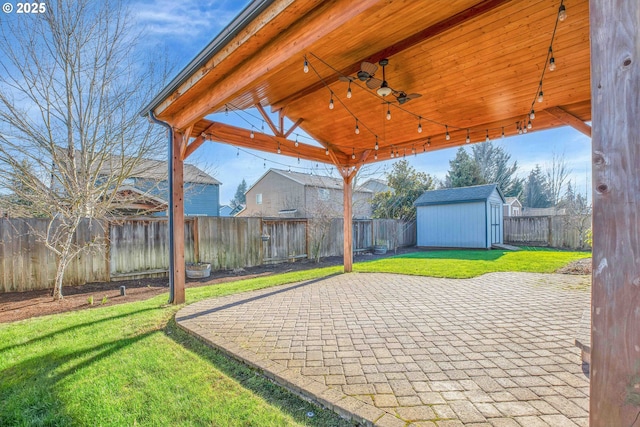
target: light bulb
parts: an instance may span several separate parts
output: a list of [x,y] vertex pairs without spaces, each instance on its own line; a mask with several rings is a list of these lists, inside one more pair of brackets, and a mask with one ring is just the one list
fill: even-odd
[[421,125],[421,121],[419,120],[418,128],[417,129],[418,133],[422,133],[422,129],[423,130]]
[[414,146],[412,146],[412,154],[416,154],[416,151]]
[[566,20],[567,16],[566,9],[564,5],[563,4],[559,7],[558,19],[562,22]]
[[467,144],[471,142],[470,141],[469,128],[467,131],[466,142]]
[[394,158],[394,152],[392,148],[390,157],[393,158]]
[[488,131],[487,129],[486,135],[485,142],[488,142],[486,143],[490,142],[489,133],[488,135]]
[[279,145],[278,144],[277,153],[280,154],[281,154],[281,150]]
[[522,131],[525,135],[528,131],[529,130],[525,127],[523,127]]
[[354,159],[356,158],[355,154],[352,154],[351,158]]
[[555,60],[554,57],[552,57],[550,58],[549,67],[549,71],[554,71],[556,68]]
[[227,106],[225,106],[225,115],[228,116],[228,111],[229,111]]
[[308,62],[305,58],[304,65],[303,69],[304,73],[308,73],[309,69],[308,64]]
[[532,128],[532,124],[530,120],[529,120],[527,124],[527,128],[530,129]]
[[333,110],[334,108],[334,102],[332,97],[331,97],[329,105],[329,109]]
[[389,108],[386,115],[386,119],[388,120],[391,120],[391,113]]
[[347,95],[346,95],[349,100],[352,96],[352,91],[349,83],[348,92],[347,90]]
[[503,128],[502,126],[501,138],[505,138],[504,126]]
[[253,139],[255,138],[254,132],[252,129],[250,133],[250,138]]
[[450,140],[450,135],[447,131],[445,138],[447,141]]
[[379,149],[379,145],[376,137],[375,147],[373,148],[377,151]]
[[538,97],[538,102],[541,103],[544,101],[543,93],[544,92],[540,91]]
[[532,120],[535,119],[535,111],[533,110],[531,110],[529,118]]
[[378,156],[377,153],[378,152],[374,153],[374,160],[377,160]]
[[355,134],[359,134],[360,132],[360,130],[358,125],[356,122],[355,130]]
[[427,146],[430,147],[431,143],[431,138],[429,137],[427,141]]
[[327,148],[326,147],[325,154],[326,155],[328,156],[329,154],[329,149]]

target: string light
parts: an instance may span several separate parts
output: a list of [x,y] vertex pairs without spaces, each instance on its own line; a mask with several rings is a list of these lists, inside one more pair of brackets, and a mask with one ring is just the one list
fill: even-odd
[[430,147],[431,145],[431,137],[429,137],[427,141],[427,146]]
[[334,105],[333,94],[332,92],[331,95],[329,106],[329,109],[332,110],[334,109]]
[[501,134],[501,138],[503,138],[504,140],[505,136],[504,125],[502,128]]
[[467,129],[466,142],[467,144],[470,143],[470,131],[471,130]]
[[391,148],[391,152],[390,157],[393,158],[394,158],[394,154],[393,145]]
[[329,150],[327,147],[325,150],[325,155],[329,156],[327,155],[329,155]]
[[426,144],[423,144],[423,153],[426,152]]
[[529,117],[531,120],[535,119],[535,111],[532,109],[530,113]]
[[379,146],[378,141],[378,137],[376,134],[376,139],[374,148],[376,152],[377,150],[378,152]]
[[519,121],[517,124],[517,133],[520,135],[522,135],[523,131],[522,130]]
[[351,82],[349,82],[348,90],[346,96],[349,99],[353,98],[352,97]]
[[423,131],[421,124],[421,117],[419,117],[419,122],[418,127],[417,129],[418,133],[422,133],[422,129]]
[[375,152],[374,155],[374,160],[377,160],[378,158],[377,152]]
[[532,128],[532,124],[530,120],[529,120],[527,124],[527,128],[530,129]]
[[391,120],[390,104],[388,104],[388,109],[386,114],[386,118],[387,120]]
[[486,135],[485,142],[489,143],[490,141],[488,128],[486,131]]
[[240,153],[240,151],[238,147],[237,150],[237,155],[235,156],[239,157]]
[[544,91],[540,91],[538,97],[538,102],[541,103],[544,101],[543,92]]
[[298,147],[299,146],[298,137],[296,134],[296,139],[294,145],[296,147]]
[[352,148],[352,154],[351,158],[354,159],[356,158],[355,154],[355,150],[356,149]]
[[228,116],[228,114],[229,110],[227,105],[225,105],[225,115]]
[[309,72],[309,68],[307,58],[306,60],[305,58],[304,65],[303,69],[304,73],[308,73]]
[[448,125],[445,125],[446,131],[445,139],[448,141],[449,139],[450,141],[450,135],[448,129]]
[[558,17],[559,21],[563,22],[564,21],[566,20],[567,16],[566,9],[564,5],[565,4],[561,4],[559,8]]
[[526,127],[524,120],[521,125],[522,131],[525,135],[528,131],[527,126]]
[[277,154],[281,154],[280,144],[278,141],[277,148]]
[[415,146],[412,146],[412,154],[416,155],[416,153]]
[[555,59],[554,59],[552,47],[550,45],[549,49],[549,53],[550,57],[549,62],[549,71],[554,71],[556,68]]
[[252,139],[256,138],[255,137],[254,133],[253,128],[250,133],[250,138]]
[[360,134],[360,131],[358,123],[358,119],[356,119],[355,132],[355,134]]
[[266,169],[266,162],[267,161],[263,160],[263,168]]

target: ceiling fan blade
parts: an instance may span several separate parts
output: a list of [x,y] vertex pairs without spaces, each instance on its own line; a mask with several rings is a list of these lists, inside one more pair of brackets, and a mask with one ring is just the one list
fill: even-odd
[[348,76],[339,76],[339,80],[345,82],[352,82],[356,79],[355,78]]
[[361,70],[365,72],[371,76],[377,71],[378,67],[378,66],[372,63],[365,61],[361,63]]
[[375,89],[381,86],[382,82],[383,81],[377,78],[369,78],[371,79],[367,80],[366,85],[369,89]]
[[412,93],[408,95],[407,94],[406,98],[411,99],[415,99],[421,97],[422,95],[418,93]]

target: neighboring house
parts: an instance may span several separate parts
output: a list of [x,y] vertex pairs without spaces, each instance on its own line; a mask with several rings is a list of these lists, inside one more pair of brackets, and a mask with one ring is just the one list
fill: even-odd
[[506,217],[513,217],[522,215],[522,205],[519,200],[515,197],[505,197],[506,202],[503,206],[504,211],[503,214]]
[[222,205],[219,209],[219,216],[224,217],[231,217],[235,216],[241,211],[244,209],[244,205],[238,205],[234,207],[233,207],[229,205]]
[[[275,169],[270,169],[246,191],[246,207],[237,215],[244,217],[273,217],[296,218],[331,217],[339,217],[343,215],[343,179],[326,176],[312,175]],[[353,218],[371,218],[371,201],[373,194],[372,190],[358,189],[353,192]]]
[[378,179],[369,179],[362,184],[357,187],[358,188],[372,191],[375,194],[384,192],[389,191],[393,191],[392,187],[388,186],[386,182],[382,180]]
[[505,199],[496,184],[489,184],[476,186],[428,191],[422,194],[414,203],[417,208],[417,246],[424,247],[471,248],[491,248],[492,244],[503,244],[503,206]]
[[[166,215],[168,203],[167,166],[166,161],[159,161],[146,159],[141,161],[119,189],[118,193],[127,197],[120,197],[123,201],[116,211],[122,215],[141,214]],[[198,216],[219,216],[219,196],[221,183],[194,165],[184,164],[184,186],[185,190],[184,203],[184,209],[185,215]],[[108,173],[108,167],[104,167],[101,172]]]

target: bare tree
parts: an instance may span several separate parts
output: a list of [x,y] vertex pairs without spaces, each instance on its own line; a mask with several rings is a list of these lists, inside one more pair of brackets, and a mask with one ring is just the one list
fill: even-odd
[[559,155],[554,151],[552,155],[551,163],[546,165],[546,179],[551,199],[552,206],[557,206],[561,200],[565,186],[565,184],[571,171],[566,161],[564,153]]
[[25,15],[4,15],[0,31],[0,191],[5,193],[15,215],[44,217],[50,219],[45,231],[32,230],[57,257],[57,268],[53,296],[62,299],[62,286],[65,269],[79,253],[96,247],[100,242],[75,244],[74,235],[82,222],[106,219],[119,199],[117,189],[138,166],[139,162],[151,147],[160,143],[161,135],[148,123],[137,116],[137,110],[163,81],[145,61],[141,61],[135,50],[140,34],[135,32],[128,11],[120,1],[58,0],[45,3],[46,13]]

